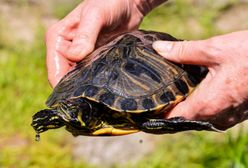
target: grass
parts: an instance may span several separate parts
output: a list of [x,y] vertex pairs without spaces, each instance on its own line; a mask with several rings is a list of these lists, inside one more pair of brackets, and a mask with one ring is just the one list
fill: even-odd
[[[0,167],[2,168],[8,167],[29,168],[43,167],[52,168],[56,167],[60,168],[79,167],[85,164],[81,162],[79,163],[72,161],[71,150],[71,143],[66,143],[65,133],[59,130],[55,136],[49,133],[43,136],[42,137],[42,141],[38,143],[34,141],[35,133],[31,127],[31,119],[33,114],[40,109],[45,108],[44,102],[51,91],[51,89],[47,80],[45,66],[45,53],[43,41],[38,41],[29,48],[24,47],[22,44],[18,44],[15,48],[9,47],[11,48],[6,47],[0,50],[0,71],[5,73],[0,73],[0,86],[1,90],[0,99],[0,111],[2,115],[0,125]],[[37,31],[37,39],[43,39],[44,30]]]
[[194,133],[189,135],[185,134],[180,135],[173,135],[168,138],[164,138],[163,142],[160,143],[157,149],[157,151],[150,156],[150,155],[143,160],[138,163],[137,167],[143,168],[147,168],[151,167],[160,168],[166,167],[175,168],[185,167],[198,168],[213,168],[211,167],[225,168],[229,167],[236,168],[243,168],[247,167],[247,163],[248,157],[246,154],[248,149],[248,136],[242,131],[238,133],[237,137],[235,137],[229,132],[224,135],[223,134],[209,133]]
[[76,6],[82,1],[80,0],[75,0],[71,1],[64,1],[60,2],[60,4],[59,6],[57,1],[55,2],[54,0],[53,4],[54,2],[53,6],[54,4],[53,14],[54,16],[60,19],[64,18],[67,14],[75,8],[75,6]]
[[[43,134],[39,143],[34,141],[35,134],[30,125],[32,115],[40,109],[45,108],[44,102],[51,91],[47,79],[45,67],[45,48],[43,40],[44,34],[44,30],[41,25],[37,30],[37,40],[30,47],[18,42],[8,44],[11,39],[7,39],[5,25],[0,24],[0,73],[0,112],[1,116],[0,129],[0,167],[3,168],[15,167],[20,168],[35,168],[44,167],[48,168],[91,167],[89,163],[75,161],[72,155],[72,147],[71,136],[62,129]],[[209,133],[204,132],[200,133],[182,133],[174,135],[169,135],[161,136],[161,140],[158,144],[154,152],[146,156],[134,165],[128,164],[124,167],[161,168],[168,167],[173,168],[188,167],[197,168],[212,167],[227,168],[243,168],[248,167],[248,136],[241,127],[235,134],[229,132],[225,134]],[[228,5],[232,5],[235,1],[230,1],[227,6],[222,6],[212,7],[210,2],[199,8],[192,7],[188,1],[181,0],[177,0],[172,3],[160,7],[145,18],[141,28],[167,32],[179,38],[186,39],[194,39],[205,38],[220,33],[214,26],[215,20],[222,10],[226,9]],[[62,5],[54,10],[54,15],[61,19],[73,6]],[[80,1],[75,1],[74,5]],[[117,165],[115,167],[122,167]]]

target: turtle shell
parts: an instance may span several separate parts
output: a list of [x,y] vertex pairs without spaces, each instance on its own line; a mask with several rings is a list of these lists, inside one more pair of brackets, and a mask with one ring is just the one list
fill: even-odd
[[118,111],[123,111],[137,113],[148,111],[161,111],[161,109],[167,109],[172,107],[190,94],[195,87],[206,74],[205,68],[199,66],[175,64],[165,59],[156,53],[152,47],[152,43],[157,40],[177,41],[177,39],[167,34],[157,32],[140,30],[121,35],[111,42],[99,48],[89,55],[83,60],[76,65],[75,69],[68,73],[57,85],[47,101],[47,105],[50,107],[56,106],[59,102],[70,99],[71,100],[80,97],[86,98],[95,102],[101,103],[113,110]]

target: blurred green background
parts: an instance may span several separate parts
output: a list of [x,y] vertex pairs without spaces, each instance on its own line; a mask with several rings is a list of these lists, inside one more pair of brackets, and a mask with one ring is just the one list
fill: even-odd
[[[0,168],[36,168],[43,167],[47,168],[92,167],[112,167],[117,168],[121,167],[160,168],[168,167],[173,168],[187,167],[196,168],[210,168],[214,167],[223,168],[248,168],[248,145],[247,122],[239,125],[229,130],[225,133],[193,132],[181,133],[173,135],[152,136],[142,142],[142,138],[136,145],[152,143],[152,149],[143,154],[140,150],[134,151],[138,154],[142,153],[140,158],[135,160],[122,158],[124,162],[120,163],[113,156],[112,161],[104,160],[97,164],[91,160],[84,157],[84,153],[90,152],[82,150],[80,154],[76,154],[75,150],[79,148],[80,143],[75,143],[75,139],[67,132],[62,129],[47,132],[41,135],[41,142],[34,141],[35,133],[30,125],[32,116],[36,111],[45,107],[44,103],[51,90],[47,80],[45,65],[45,55],[44,32],[51,25],[62,18],[80,2],[80,0],[38,0],[0,0],[0,115]],[[216,1],[212,0],[173,0],[168,3],[159,7],[147,16],[141,26],[144,29],[163,31],[182,39],[200,39],[210,37],[216,35],[243,29],[248,29],[248,1],[244,0],[220,0]],[[89,144],[100,156],[102,151],[107,151],[111,153],[111,149],[106,149],[98,150],[99,145],[93,144]],[[119,153],[127,152],[120,148]],[[84,137],[81,137],[80,141],[84,141]],[[102,155],[107,154],[103,152]]]

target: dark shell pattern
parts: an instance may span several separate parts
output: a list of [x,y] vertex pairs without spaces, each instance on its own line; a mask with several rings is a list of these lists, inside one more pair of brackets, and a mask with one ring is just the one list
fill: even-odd
[[52,107],[66,99],[73,99],[79,97],[84,97],[93,101],[105,104],[105,105],[114,110],[138,113],[140,112],[156,110],[161,110],[161,108],[170,108],[185,98],[201,80],[205,73],[203,67],[189,65],[191,66],[177,64],[170,62],[159,55],[152,49],[152,43],[157,40],[177,41],[178,40],[168,34],[149,31],[139,30],[120,36],[106,45],[99,48],[82,61],[78,63],[76,67],[63,78],[55,88],[53,92],[47,100],[47,106]]

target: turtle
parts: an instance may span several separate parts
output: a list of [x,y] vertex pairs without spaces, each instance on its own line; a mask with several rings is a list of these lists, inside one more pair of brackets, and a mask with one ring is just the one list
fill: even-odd
[[174,37],[166,33],[144,30],[138,30],[122,34],[110,42],[100,47],[90,54],[76,65],[74,69],[64,76],[54,89],[46,102],[48,108],[40,111],[33,115],[32,120],[32,126],[36,132],[36,138],[39,139],[41,133],[48,130],[66,126],[66,130],[75,136],[81,135],[92,136],[124,135],[134,133],[141,131],[153,134],[160,134],[173,133],[190,130],[198,130],[219,131],[211,123],[206,121],[190,120],[180,117],[165,119],[165,115],[174,107],[192,93],[192,92],[204,78],[208,71],[206,67],[195,65],[189,65],[174,63],[160,56],[152,47],[152,43],[157,40],[180,41]]

